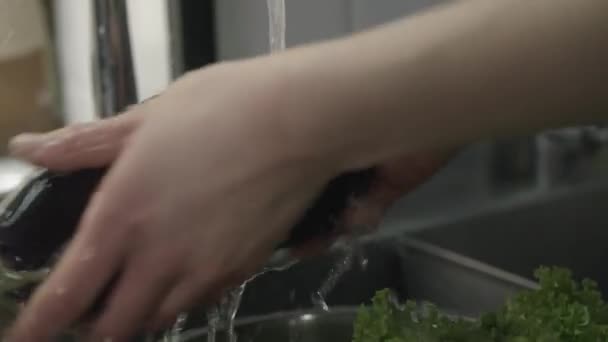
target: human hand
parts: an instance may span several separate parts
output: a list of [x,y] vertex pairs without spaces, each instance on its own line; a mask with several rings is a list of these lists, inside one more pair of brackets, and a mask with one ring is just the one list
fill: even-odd
[[[13,154],[38,165],[56,170],[70,170],[114,164],[93,198],[76,235],[50,277],[35,294],[14,327],[12,337],[18,341],[44,341],[69,326],[83,314],[115,275],[120,277],[100,315],[91,325],[92,335],[99,339],[126,340],[143,325],[151,329],[167,325],[181,312],[203,301],[212,300],[228,287],[244,280],[267,260],[276,245],[286,237],[291,226],[327,181],[339,172],[339,160],[289,138],[277,117],[267,114],[283,108],[280,101],[284,87],[260,68],[245,64],[222,65],[187,76],[168,89],[162,96],[132,108],[123,115],[97,122],[67,127],[47,134],[17,137],[12,144]],[[405,191],[424,180],[438,164],[433,158],[402,158],[381,168],[370,197],[345,217],[349,224],[371,224],[381,216],[382,211]],[[303,253],[313,250],[313,243],[300,249]],[[244,81],[243,74],[256,83]]]
[[[144,119],[140,112],[130,112],[123,115],[84,124],[74,124],[46,134],[22,134],[12,141],[12,154],[38,166],[54,170],[70,171],[93,167],[103,167],[113,162],[127,139]],[[336,239],[344,235],[362,235],[374,230],[378,227],[385,212],[394,202],[431,178],[454,154],[454,149],[441,152],[435,151],[414,154],[386,162],[375,168],[374,177],[371,188],[365,197],[358,197],[342,215],[338,228],[331,236],[324,235],[292,248],[292,254],[298,258],[319,254],[333,244]]]
[[283,87],[266,68],[251,62],[218,65],[189,75],[174,83],[162,96],[130,109],[125,115],[98,123],[69,128],[32,139],[17,138],[13,146],[14,153],[40,165],[62,170],[113,164],[91,201],[76,235],[49,277],[35,293],[15,324],[9,339],[15,341],[47,341],[80,318],[114,276],[120,275],[98,317],[91,324],[91,335],[98,339],[110,338],[114,341],[126,341],[143,326],[152,329],[172,322],[177,314],[203,301],[213,300],[227,287],[237,285],[264,264],[278,244],[287,237],[289,228],[326,184],[339,170],[336,159],[313,150],[287,136],[281,120],[274,115],[281,106]]

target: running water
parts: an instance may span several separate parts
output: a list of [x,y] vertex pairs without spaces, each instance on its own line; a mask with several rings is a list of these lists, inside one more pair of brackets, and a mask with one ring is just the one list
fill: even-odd
[[278,52],[285,49],[286,45],[286,21],[285,0],[267,0],[269,23],[269,31],[270,53]]
[[327,296],[331,293],[342,276],[352,268],[354,256],[355,256],[353,245],[348,244],[336,263],[330,270],[328,274],[317,291],[311,295],[311,301],[316,307],[325,311],[329,311],[330,309],[326,301]]
[[222,307],[226,310],[224,314],[226,318],[227,324],[227,336],[228,342],[237,342],[237,336],[235,330],[235,319],[239,309],[243,293],[244,293],[247,284],[246,282],[238,287],[230,291],[227,297],[225,297],[225,303],[222,303]]
[[286,261],[280,257],[278,262],[275,261],[275,265],[266,267],[241,284],[240,286],[231,290],[221,299],[219,304],[211,306],[207,311],[207,342],[215,342],[217,333],[219,329],[225,329],[227,340],[223,342],[237,342],[238,338],[235,329],[235,320],[244,293],[246,289],[247,284],[258,277],[267,273],[284,271],[293,265],[298,262],[294,260]]
[[[245,291],[248,282],[263,274],[272,271],[281,271],[291,266],[295,262],[289,262],[278,267],[268,267],[263,270],[246,281],[238,287],[230,291],[221,301],[219,307],[213,307],[207,313],[208,327],[207,342],[215,342],[217,329],[220,324],[227,326],[227,342],[237,342],[238,337],[235,332],[235,319],[241,302],[242,296]],[[285,0],[267,0],[268,17],[269,25],[269,34],[270,54],[284,50],[286,46],[286,21]]]
[[220,314],[218,305],[214,305],[208,309],[207,312],[208,331],[207,332],[207,342],[216,342],[216,334],[217,330],[220,320]]
[[358,262],[358,266],[364,271],[368,262],[363,253],[363,249],[359,241],[357,232],[354,231],[345,237],[343,249],[341,254],[338,258],[334,265],[329,271],[326,277],[320,286],[318,290],[311,295],[311,300],[314,306],[324,311],[330,311],[330,308],[326,300],[327,296],[334,290],[336,286],[343,276],[345,274],[352,269],[356,262]]

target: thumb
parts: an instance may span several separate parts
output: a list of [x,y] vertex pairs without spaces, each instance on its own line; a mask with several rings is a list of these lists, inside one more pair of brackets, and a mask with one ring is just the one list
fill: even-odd
[[9,143],[10,154],[15,157],[45,168],[60,171],[66,171],[83,168],[98,167],[110,164],[119,154],[129,137],[141,122],[142,117],[139,112],[135,111],[110,118],[92,122],[71,125],[46,133],[24,133],[13,138]]

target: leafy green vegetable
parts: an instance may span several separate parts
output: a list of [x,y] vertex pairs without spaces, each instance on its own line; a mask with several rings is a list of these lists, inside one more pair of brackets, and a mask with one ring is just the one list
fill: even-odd
[[433,304],[424,303],[419,308],[415,302],[409,301],[403,306],[394,300],[389,290],[380,290],[372,300],[372,305],[361,307],[354,325],[354,342],[527,342],[608,342],[608,305],[604,302],[595,282],[587,279],[579,283],[572,279],[572,274],[568,269],[540,267],[535,273],[540,285],[540,289],[525,291],[508,300],[503,307],[495,312],[485,314],[477,320],[468,320],[446,317]]

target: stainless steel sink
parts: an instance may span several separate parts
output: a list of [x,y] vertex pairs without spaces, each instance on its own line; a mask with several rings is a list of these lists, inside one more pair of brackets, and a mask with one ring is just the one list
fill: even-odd
[[[266,275],[252,283],[245,296],[237,330],[246,342],[288,340],[296,334],[302,342],[313,341],[350,341],[355,307],[368,301],[379,288],[392,288],[402,300],[411,299],[432,301],[449,314],[474,317],[483,312],[495,309],[508,297],[520,290],[537,287],[531,280],[533,271],[541,265],[556,265],[571,268],[577,277],[589,277],[597,281],[604,293],[608,295],[608,274],[602,268],[604,260],[608,260],[608,248],[604,246],[608,238],[608,186],[597,185],[565,189],[529,199],[503,203],[465,217],[411,233],[407,238],[394,234],[368,241],[365,245],[365,253],[369,260],[366,271],[356,267],[342,279],[328,298],[329,306],[346,308],[322,316],[311,310],[312,305],[309,297],[332,266],[337,253],[304,262],[286,272]],[[205,332],[194,330],[199,339]],[[273,316],[268,313],[283,312]]]
[[603,266],[608,259],[608,186],[594,184],[574,190],[566,190],[534,200],[499,207],[484,214],[421,230],[412,235],[417,238],[492,265],[524,277],[531,277],[534,269],[541,265],[555,265],[571,268],[576,277],[587,277],[597,281],[604,294],[608,296],[608,273]]
[[[331,308],[351,308],[350,316],[338,309],[335,315],[323,316],[324,321],[312,326],[298,314],[315,310],[311,297],[341,254],[339,249],[328,255],[302,262],[283,272],[270,273],[257,278],[247,288],[237,317],[241,334],[249,336],[255,332],[257,337],[251,341],[275,341],[257,330],[272,331],[280,336],[296,333],[303,339],[293,341],[343,341],[345,325],[349,326],[348,335],[351,331],[353,309],[370,300],[378,289],[391,288],[401,300],[410,299],[433,302],[447,313],[455,315],[473,317],[498,307],[511,295],[523,289],[534,288],[535,284],[527,279],[504,272],[496,268],[422,242],[397,236],[385,238],[367,241],[363,246],[364,254],[368,261],[364,269],[358,263],[337,282],[335,287],[325,299]],[[191,314],[186,329],[195,329],[206,325],[204,309]],[[326,324],[336,325],[336,329],[328,328],[326,337],[319,337]],[[278,321],[267,319],[269,316],[283,318]]]

